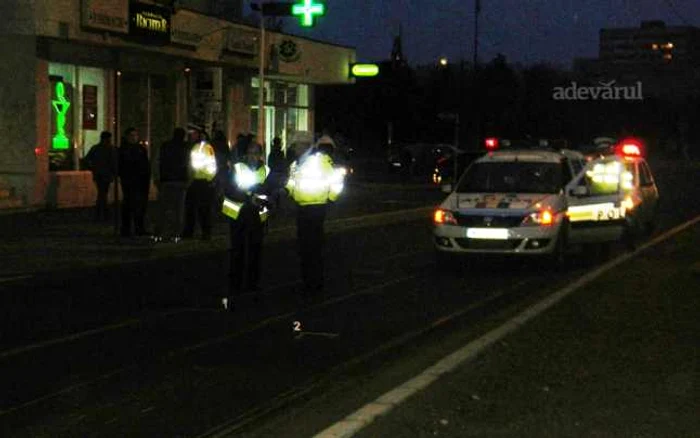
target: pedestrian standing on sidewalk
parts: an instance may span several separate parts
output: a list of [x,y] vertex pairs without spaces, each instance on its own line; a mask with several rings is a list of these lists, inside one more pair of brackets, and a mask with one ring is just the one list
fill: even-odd
[[271,201],[275,208],[275,209],[279,209],[280,203],[280,191],[283,187],[286,181],[288,168],[284,152],[282,150],[282,140],[278,137],[274,137],[270,153],[267,162],[270,169],[269,183],[271,194]]
[[213,146],[205,140],[203,128],[197,128],[190,131],[190,147],[189,164],[191,181],[187,190],[185,204],[185,226],[182,237],[188,239],[193,237],[196,224],[198,220],[202,231],[202,240],[210,240],[212,231],[212,213],[215,196],[215,190],[214,181],[217,171],[215,152]]
[[158,201],[158,216],[156,226],[156,241],[162,241],[167,240],[179,242],[183,229],[185,198],[189,181],[189,170],[190,148],[185,139],[185,130],[179,127],[174,129],[172,138],[161,145],[157,159],[157,179],[159,192]]
[[315,148],[309,153],[302,153],[299,159],[293,163],[290,169],[290,176],[286,186],[287,192],[297,206],[296,222],[297,230],[297,239],[303,285],[300,298],[305,302],[319,300],[323,298],[324,279],[323,252],[324,230],[324,223],[329,204],[336,201],[343,189],[344,177],[343,173],[334,167],[331,156],[335,145],[333,140],[328,136],[322,136],[317,143]]
[[229,268],[229,294],[222,301],[226,310],[233,310],[236,297],[246,291],[259,293],[259,286],[262,248],[264,233],[264,225],[268,218],[268,204],[269,188],[266,184],[270,169],[264,163],[262,146],[256,143],[251,143],[248,147],[245,159],[234,164],[232,169],[230,182],[227,186],[224,200],[222,206],[222,213],[228,217],[230,225]]
[[227,138],[222,130],[216,129],[213,134],[211,143],[214,149],[216,159],[217,171],[214,181],[215,181],[215,198],[214,205],[215,207],[220,206],[223,200],[224,190],[227,181],[227,177],[230,171],[230,159],[231,153]]
[[151,179],[151,169],[147,149],[140,143],[138,131],[133,127],[126,129],[119,151],[118,169],[123,195],[121,237],[128,237],[132,236],[132,220],[133,222],[135,235],[140,236],[146,235],[145,218]]
[[116,177],[117,153],[112,142],[112,134],[104,130],[100,135],[100,142],[92,147],[89,151],[85,159],[88,167],[92,172],[93,180],[96,186],[97,194],[95,209],[95,221],[104,221],[109,220],[108,201],[108,194],[110,186]]

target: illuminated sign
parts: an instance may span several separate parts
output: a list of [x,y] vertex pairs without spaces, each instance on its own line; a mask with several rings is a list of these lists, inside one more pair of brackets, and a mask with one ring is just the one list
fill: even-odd
[[98,90],[97,86],[91,85],[83,85],[82,98],[82,117],[83,115],[82,124],[84,130],[97,130],[98,102]]
[[105,31],[121,33],[127,34],[129,30],[129,9],[127,0],[82,0],[81,19],[82,27]]
[[321,16],[325,15],[326,9],[324,3],[317,3],[313,0],[300,0],[300,2],[293,5],[292,8],[292,14],[299,17],[301,26],[306,27],[312,27],[314,24],[314,20],[316,16]]
[[171,36],[171,15],[168,9],[146,4],[135,3],[131,3],[129,13],[129,34],[136,37],[156,43],[169,43]]
[[65,95],[65,87],[63,82],[56,82],[55,91],[56,98],[52,102],[52,106],[55,112],[56,117],[55,121],[56,127],[56,133],[52,139],[52,148],[55,149],[65,150],[70,148],[70,143],[68,138],[66,135],[66,115],[71,105]]
[[379,66],[376,64],[351,64],[350,69],[350,77],[373,77],[379,75]]

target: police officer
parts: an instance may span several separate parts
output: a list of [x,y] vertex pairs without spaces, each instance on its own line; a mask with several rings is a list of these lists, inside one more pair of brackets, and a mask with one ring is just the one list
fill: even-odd
[[266,183],[270,170],[264,163],[262,146],[256,143],[252,143],[247,147],[247,152],[243,159],[233,165],[229,184],[225,187],[225,195],[221,211],[230,219],[229,296],[223,299],[222,303],[227,310],[233,310],[233,299],[244,291],[259,292],[259,286],[262,244],[264,233],[264,226],[269,216],[267,196],[269,191]]
[[208,241],[211,237],[212,223],[211,218],[213,205],[215,197],[215,184],[214,179],[217,173],[217,165],[215,151],[212,145],[204,139],[201,131],[197,131],[193,138],[193,143],[190,153],[190,160],[191,182],[187,191],[185,203],[186,210],[185,215],[185,228],[183,232],[183,238],[192,238],[197,219],[199,219],[202,231],[202,239]]
[[286,185],[286,190],[297,206],[297,214],[296,219],[298,248],[301,264],[301,273],[303,284],[302,297],[305,302],[321,299],[323,291],[323,253],[324,225],[328,204],[335,201],[343,190],[344,173],[340,170],[335,168],[331,156],[336,143],[328,136],[322,136],[314,148],[302,154],[290,167],[290,175]]

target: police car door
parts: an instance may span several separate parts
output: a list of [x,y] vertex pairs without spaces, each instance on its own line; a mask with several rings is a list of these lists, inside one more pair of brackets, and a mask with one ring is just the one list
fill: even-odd
[[614,157],[604,157],[588,162],[581,172],[567,185],[566,192],[568,208],[567,213],[569,224],[569,242],[573,244],[578,243],[587,243],[606,242],[619,240],[622,236],[625,220],[625,210],[622,204],[622,186],[621,182],[624,169],[623,164]]

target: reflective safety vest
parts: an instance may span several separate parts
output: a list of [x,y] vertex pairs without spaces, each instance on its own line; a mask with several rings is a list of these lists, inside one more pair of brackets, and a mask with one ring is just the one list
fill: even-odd
[[290,169],[290,176],[287,182],[286,187],[290,195],[298,205],[315,205],[337,200],[344,187],[344,181],[346,172],[345,168],[335,168],[331,159],[327,154],[315,153],[304,160],[300,163],[294,162]]
[[617,161],[595,163],[592,169],[586,172],[593,186],[594,192],[598,193],[617,192],[619,183],[625,191],[630,190],[634,187],[633,174],[625,168],[623,164]]
[[[263,184],[269,174],[269,167],[264,165],[256,170],[252,170],[244,162],[239,162],[234,165],[233,179],[232,183],[236,186],[238,190],[250,196],[257,196],[265,200],[264,195],[253,195],[250,190],[257,185]],[[232,200],[225,197],[222,204],[222,213],[233,220],[237,219],[244,202]],[[269,214],[267,207],[263,206],[259,212],[261,222],[265,222],[268,218]]]
[[190,155],[190,164],[193,179],[200,180],[212,181],[216,175],[217,169],[215,151],[212,145],[204,141],[203,141],[193,146]]

